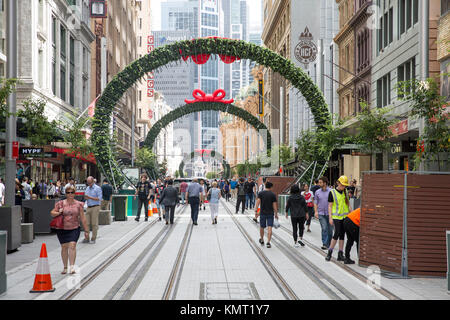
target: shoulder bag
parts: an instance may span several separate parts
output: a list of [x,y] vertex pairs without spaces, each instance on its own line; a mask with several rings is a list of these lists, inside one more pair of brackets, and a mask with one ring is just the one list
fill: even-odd
[[[53,229],[60,230],[64,229],[64,218],[63,214],[61,214],[53,218],[50,224],[50,228]],[[63,201],[65,200],[61,200]],[[62,203],[63,206],[63,202]]]

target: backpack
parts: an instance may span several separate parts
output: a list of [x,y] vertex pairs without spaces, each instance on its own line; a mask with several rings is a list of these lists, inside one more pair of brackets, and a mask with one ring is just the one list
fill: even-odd
[[238,191],[238,195],[241,196],[245,196],[246,194],[245,189],[243,184],[239,184],[238,187],[239,188]]

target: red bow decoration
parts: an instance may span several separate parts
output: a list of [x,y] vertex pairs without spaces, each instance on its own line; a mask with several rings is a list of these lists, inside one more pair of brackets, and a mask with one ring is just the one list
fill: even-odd
[[226,95],[225,91],[223,89],[219,89],[214,92],[213,95],[206,95],[202,90],[198,89],[197,89],[193,91],[193,96],[196,100],[185,100],[186,104],[191,104],[199,102],[217,102],[227,104],[231,104],[235,101],[233,100],[235,99],[225,100],[224,99]]

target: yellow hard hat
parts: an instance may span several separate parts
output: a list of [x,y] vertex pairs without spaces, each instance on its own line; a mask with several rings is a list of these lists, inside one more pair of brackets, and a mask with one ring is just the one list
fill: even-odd
[[349,186],[348,179],[348,177],[346,176],[341,176],[338,180],[341,184],[345,186]]

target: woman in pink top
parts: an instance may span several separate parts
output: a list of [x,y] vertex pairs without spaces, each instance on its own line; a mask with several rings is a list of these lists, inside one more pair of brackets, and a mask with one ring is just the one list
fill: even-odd
[[63,222],[64,229],[56,230],[58,238],[62,247],[61,254],[64,266],[63,274],[67,273],[67,269],[68,259],[70,262],[71,270],[71,274],[75,273],[74,267],[76,256],[76,247],[80,234],[80,224],[79,219],[81,218],[85,232],[88,231],[86,220],[83,207],[84,203],[75,200],[75,188],[72,186],[66,188],[66,200],[59,201],[51,212],[51,216],[55,217],[62,214],[64,223]]

